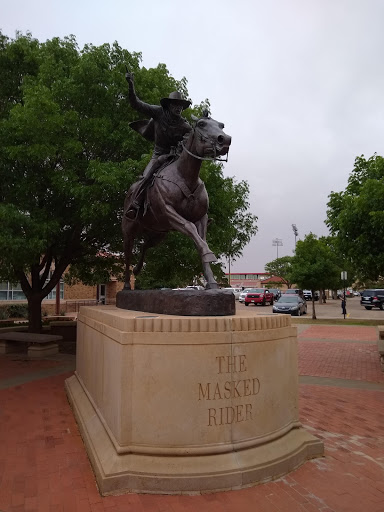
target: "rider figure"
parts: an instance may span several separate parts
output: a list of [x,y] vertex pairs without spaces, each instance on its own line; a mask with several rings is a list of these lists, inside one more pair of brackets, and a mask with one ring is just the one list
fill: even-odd
[[130,220],[135,220],[143,201],[145,190],[151,180],[154,173],[159,167],[162,155],[176,154],[176,148],[179,142],[191,131],[191,127],[187,121],[181,116],[182,111],[190,106],[191,102],[182,98],[181,94],[177,91],[170,93],[168,98],[164,98],[160,100],[161,106],[148,104],[140,100],[136,95],[134,85],[134,74],[127,71],[126,75],[126,79],[129,85],[129,93],[128,97],[131,106],[138,111],[149,116],[151,120],[142,120],[131,123],[129,125],[148,140],[154,141],[155,145],[152,157],[150,161],[143,172],[143,176],[138,182],[132,197],[130,206],[125,215]]

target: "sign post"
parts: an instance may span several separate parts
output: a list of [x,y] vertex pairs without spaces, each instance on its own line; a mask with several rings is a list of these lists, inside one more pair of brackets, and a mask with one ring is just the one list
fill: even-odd
[[344,287],[343,300],[342,305],[342,309],[344,318],[345,320],[346,314],[346,287],[347,273],[346,271],[342,271],[341,274],[341,280],[343,281]]

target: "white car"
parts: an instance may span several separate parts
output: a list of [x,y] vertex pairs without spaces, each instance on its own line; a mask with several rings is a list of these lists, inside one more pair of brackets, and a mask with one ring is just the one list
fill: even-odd
[[235,299],[238,300],[239,300],[240,292],[241,294],[242,290],[243,289],[239,288],[228,287],[223,289],[228,290],[232,290],[235,296]]

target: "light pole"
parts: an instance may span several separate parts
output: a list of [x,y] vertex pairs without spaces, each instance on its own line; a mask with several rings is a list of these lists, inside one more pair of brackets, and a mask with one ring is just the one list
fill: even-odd
[[295,238],[295,248],[296,246],[296,238],[298,235],[298,230],[296,224],[292,224],[292,228]]
[[277,250],[277,259],[278,257],[278,248],[279,246],[283,246],[283,244],[282,239],[276,238],[272,240],[272,246],[276,246]]

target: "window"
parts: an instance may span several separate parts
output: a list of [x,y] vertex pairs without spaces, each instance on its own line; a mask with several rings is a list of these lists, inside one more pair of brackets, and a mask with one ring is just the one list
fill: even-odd
[[[0,301],[25,301],[26,297],[21,288],[20,283],[14,284],[7,282],[0,282]],[[45,299],[50,300],[56,300],[56,286],[48,295]],[[64,284],[63,280],[60,280],[60,298],[64,300]]]
[[26,298],[23,292],[19,283],[15,284],[13,284],[9,282],[1,282],[0,285],[0,300],[6,300],[10,301],[15,300],[26,300]]

